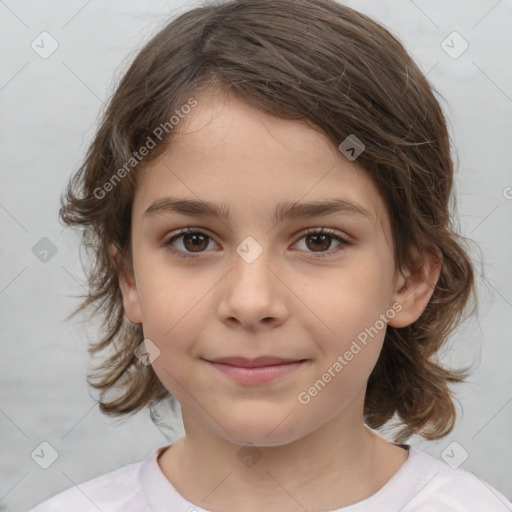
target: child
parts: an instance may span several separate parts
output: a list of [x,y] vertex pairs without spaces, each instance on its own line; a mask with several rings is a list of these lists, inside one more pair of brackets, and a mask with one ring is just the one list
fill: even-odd
[[[91,305],[105,314],[106,335],[90,352],[112,351],[89,383],[101,391],[100,410],[108,415],[125,415],[167,401],[180,403],[185,435],[168,446],[157,448],[145,459],[62,492],[34,508],[33,512],[257,511],[442,512],[512,510],[512,504],[497,491],[462,469],[456,469],[404,443],[413,433],[434,441],[447,435],[454,427],[455,413],[449,384],[463,381],[468,371],[446,369],[435,357],[474,301],[474,271],[460,236],[453,231],[450,205],[454,173],[445,118],[428,82],[400,44],[388,31],[367,17],[332,0],[234,0],[190,10],[164,28],[143,48],[117,87],[84,162],[70,184],[60,214],[65,224],[85,227],[85,241],[97,258],[89,276],[90,294],[75,313]],[[401,426],[392,443],[376,431],[395,419]]]

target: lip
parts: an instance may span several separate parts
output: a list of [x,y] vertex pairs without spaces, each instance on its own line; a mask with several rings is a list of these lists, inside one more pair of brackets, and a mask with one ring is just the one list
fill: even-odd
[[253,358],[247,358],[239,356],[223,357],[209,360],[209,362],[226,364],[239,367],[247,368],[266,367],[264,366],[278,365],[302,361],[301,359],[293,358],[285,358],[269,355]]
[[287,359],[270,356],[258,357],[260,358],[250,359],[239,357],[220,358],[213,360],[204,360],[210,365],[225,375],[242,384],[261,384],[271,382],[290,374],[301,367],[307,360]]

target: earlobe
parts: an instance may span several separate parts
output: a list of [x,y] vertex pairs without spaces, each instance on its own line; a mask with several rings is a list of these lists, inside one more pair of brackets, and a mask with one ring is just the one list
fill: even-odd
[[137,287],[134,276],[133,269],[126,270],[119,260],[119,252],[115,246],[111,245],[109,249],[109,254],[111,261],[117,268],[121,269],[119,273],[119,285],[122,293],[124,310],[126,315],[131,322],[137,324],[142,323],[142,318]]
[[390,326],[399,328],[408,326],[415,322],[421,315],[427,306],[430,299],[433,293],[441,272],[443,260],[441,251],[435,246],[436,255],[424,250],[421,256],[417,250],[413,250],[414,261],[416,266],[422,265],[415,273],[401,274],[397,280],[393,297],[395,302],[401,303],[402,309],[388,323]]

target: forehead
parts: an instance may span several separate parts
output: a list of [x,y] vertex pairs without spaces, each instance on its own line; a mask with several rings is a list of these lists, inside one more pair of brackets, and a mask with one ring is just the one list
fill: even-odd
[[196,97],[197,104],[174,129],[171,140],[163,154],[140,172],[134,207],[141,216],[154,202],[170,196],[193,199],[223,206],[223,210],[239,218],[244,213],[252,219],[267,217],[275,219],[278,205],[338,199],[350,202],[369,212],[374,222],[389,233],[389,220],[384,203],[373,181],[364,169],[344,157],[337,148],[318,128],[310,126],[305,122],[278,118],[261,112],[234,96],[210,92]]

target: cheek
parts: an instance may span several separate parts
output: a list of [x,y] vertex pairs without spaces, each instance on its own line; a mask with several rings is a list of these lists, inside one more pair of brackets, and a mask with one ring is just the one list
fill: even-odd
[[343,410],[354,407],[358,409],[358,402],[364,399],[366,384],[380,352],[380,342],[365,348],[361,347],[361,351],[352,357],[350,361],[339,362],[335,357],[324,366],[323,372],[302,388],[296,397],[299,409],[304,418],[310,421],[322,423],[338,414]]
[[161,359],[170,367],[175,368],[182,354],[192,349],[192,342],[200,331],[200,326],[207,322],[205,307],[208,299],[208,294],[214,284],[207,277],[190,279],[190,271],[186,270],[181,272],[177,269],[162,268],[162,271],[155,271],[147,268],[139,275],[140,299],[143,322],[144,336],[154,342],[161,352]]
[[307,328],[310,332],[320,353],[318,370],[302,389],[302,399],[298,397],[300,403],[317,411],[319,418],[329,409],[338,410],[348,404],[357,394],[363,390],[381,352],[388,321],[394,311],[388,306],[385,283],[375,274],[361,272],[360,274],[351,274],[331,284],[326,293],[318,302],[318,311],[322,311],[322,322],[311,315],[311,322]]
[[[329,345],[335,344],[337,349],[341,349],[359,334],[372,327],[388,309],[391,295],[391,278],[384,267],[379,265],[375,258],[360,258],[357,264],[334,270],[321,281],[321,288],[308,287],[306,282],[302,288],[302,298],[308,312],[305,318],[310,319],[310,328],[320,334],[326,335],[326,339],[332,340]],[[379,322],[377,327],[382,330],[382,322]]]

